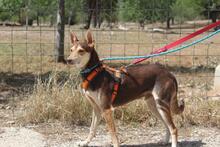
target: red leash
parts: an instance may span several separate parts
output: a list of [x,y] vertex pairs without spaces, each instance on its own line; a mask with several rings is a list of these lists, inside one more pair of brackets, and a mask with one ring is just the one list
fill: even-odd
[[[150,53],[150,54],[154,54],[164,52],[172,48],[185,42],[188,40],[189,40],[197,36],[198,35],[203,33],[213,28],[218,26],[219,24],[220,26],[220,20],[216,22],[206,26],[199,30],[180,39],[165,46],[156,50],[156,51]],[[136,64],[148,59],[149,58],[140,58],[142,59],[137,59],[132,62],[132,64]]]

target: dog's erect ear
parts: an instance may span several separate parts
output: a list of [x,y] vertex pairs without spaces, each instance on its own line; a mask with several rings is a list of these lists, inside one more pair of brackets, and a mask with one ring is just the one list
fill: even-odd
[[74,35],[76,34],[72,32],[71,35],[71,42],[74,46],[78,40],[76,35]]
[[86,38],[87,42],[90,47],[94,47],[94,42],[91,31],[89,29],[86,34]]

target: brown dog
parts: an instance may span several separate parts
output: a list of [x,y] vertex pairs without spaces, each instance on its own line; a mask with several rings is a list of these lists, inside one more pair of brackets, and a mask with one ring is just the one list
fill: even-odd
[[85,141],[78,143],[79,146],[84,146],[88,145],[96,133],[97,126],[100,120],[101,116],[104,117],[108,127],[111,134],[112,142],[114,147],[119,147],[119,141],[117,135],[115,126],[112,114],[113,108],[123,105],[138,98],[145,97],[145,98],[150,109],[159,119],[161,119],[167,129],[165,139],[165,143],[169,143],[170,133],[171,135],[172,147],[177,147],[177,130],[174,124],[172,119],[171,112],[176,114],[180,114],[184,109],[184,103],[182,100],[180,105],[178,104],[177,97],[177,93],[178,87],[177,82],[174,76],[160,65],[155,64],[143,65],[136,65],[126,68],[126,73],[121,73],[121,76],[118,89],[115,80],[114,72],[110,71],[102,65],[99,58],[97,53],[94,48],[94,41],[92,35],[90,31],[88,31],[85,40],[81,42],[79,41],[74,33],[71,34],[71,40],[72,44],[71,51],[70,55],[67,60],[68,64],[75,64],[81,70],[83,82],[82,88],[86,97],[93,107],[94,109],[92,118],[92,122],[90,130],[88,137]]

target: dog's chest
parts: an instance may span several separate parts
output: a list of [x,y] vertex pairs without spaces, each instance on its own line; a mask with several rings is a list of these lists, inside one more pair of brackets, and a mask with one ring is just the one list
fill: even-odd
[[101,96],[101,89],[98,89],[94,91],[90,90],[84,90],[83,88],[83,93],[86,97],[87,99],[91,99],[92,98],[95,102],[96,100],[96,102],[100,100]]

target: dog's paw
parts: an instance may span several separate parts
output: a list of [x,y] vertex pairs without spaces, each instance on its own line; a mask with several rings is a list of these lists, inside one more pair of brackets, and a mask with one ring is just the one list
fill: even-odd
[[88,146],[88,144],[89,142],[85,140],[86,141],[80,141],[76,143],[76,147],[79,147]]

